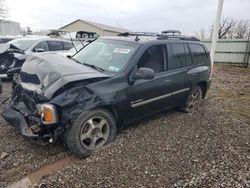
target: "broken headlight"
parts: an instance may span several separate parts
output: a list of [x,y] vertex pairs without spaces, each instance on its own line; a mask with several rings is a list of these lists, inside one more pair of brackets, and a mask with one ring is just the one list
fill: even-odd
[[57,110],[55,106],[51,104],[37,104],[36,107],[38,111],[38,112],[41,116],[41,121],[42,119],[43,124],[53,124],[58,122],[58,117]]

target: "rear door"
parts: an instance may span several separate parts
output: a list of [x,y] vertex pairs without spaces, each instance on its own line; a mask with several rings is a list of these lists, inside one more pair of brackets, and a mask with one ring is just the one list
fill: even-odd
[[192,82],[192,79],[188,73],[187,73],[190,67],[191,63],[191,56],[188,50],[186,43],[182,42],[172,42],[168,44],[169,54],[170,60],[169,58],[168,70],[168,74],[167,74],[169,82],[169,86],[171,89],[171,102],[174,104],[183,104],[185,101],[189,93]]
[[201,81],[207,80],[210,76],[210,58],[209,54],[201,44],[197,43],[190,43],[189,46],[189,48],[191,51],[193,61],[192,62],[192,69],[189,70],[189,73],[192,77],[193,85],[194,85]]

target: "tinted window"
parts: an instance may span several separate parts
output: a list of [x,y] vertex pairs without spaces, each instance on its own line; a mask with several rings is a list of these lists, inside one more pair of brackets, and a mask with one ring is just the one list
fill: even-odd
[[72,43],[68,42],[63,42],[63,46],[64,50],[68,50],[72,48],[73,48],[73,47]]
[[35,51],[36,53],[36,49],[43,49],[44,51],[48,51],[49,49],[48,50],[48,45],[46,41],[44,41],[39,43],[33,48],[34,53]]
[[193,55],[193,64],[195,64],[195,65],[204,63],[208,62],[209,58],[209,57],[206,53],[204,49],[201,45],[197,44],[191,44],[190,45],[189,44],[191,51]]
[[181,68],[187,66],[186,57],[186,52],[184,46],[184,44],[180,43],[175,43],[171,44],[172,46],[173,59],[169,66],[170,71],[171,70]]
[[63,50],[63,47],[62,42],[58,41],[48,41],[49,50],[52,51],[59,51]]
[[192,64],[192,60],[190,50],[188,48],[187,44],[184,44],[185,48],[186,59],[187,63],[188,66]]
[[165,46],[163,45],[156,45],[158,46],[153,46],[148,48],[144,53],[138,63],[138,68],[143,67],[149,68],[154,70],[156,73],[163,72],[165,70],[164,61],[164,56]]

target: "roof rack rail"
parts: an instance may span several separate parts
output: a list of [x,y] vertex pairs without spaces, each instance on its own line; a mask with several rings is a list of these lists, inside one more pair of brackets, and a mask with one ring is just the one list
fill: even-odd
[[195,41],[201,41],[195,37],[190,37],[181,35],[181,32],[178,30],[164,30],[166,31],[162,31],[161,34],[157,33],[149,32],[126,32],[118,34],[118,36],[125,36],[123,37],[135,36],[135,40],[137,43],[140,39],[139,37],[143,36],[147,36],[151,38],[152,37],[156,37],[157,40],[178,40]]
[[170,39],[174,40],[178,40],[193,41],[201,41],[195,37],[180,36],[170,36],[162,35],[158,35],[157,39],[160,40],[172,40]]
[[165,30],[167,31],[162,31],[162,33],[158,35],[156,36],[158,36],[157,39],[160,40],[173,39],[191,41],[201,41],[195,37],[190,37],[181,35],[181,32],[178,30]]
[[150,36],[154,37],[155,35],[155,38],[158,34],[159,33],[147,32],[126,32],[118,34],[118,36]]
[[165,30],[167,31],[162,31],[162,35],[172,35],[176,36],[181,35],[181,32],[178,30]]

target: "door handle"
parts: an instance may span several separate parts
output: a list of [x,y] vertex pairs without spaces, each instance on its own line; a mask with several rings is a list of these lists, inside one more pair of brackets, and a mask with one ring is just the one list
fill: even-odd
[[198,73],[193,73],[190,75],[194,76],[198,75]]
[[163,83],[166,84],[170,83],[172,81],[170,80],[164,80]]

